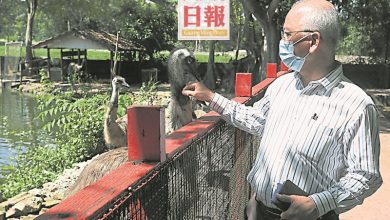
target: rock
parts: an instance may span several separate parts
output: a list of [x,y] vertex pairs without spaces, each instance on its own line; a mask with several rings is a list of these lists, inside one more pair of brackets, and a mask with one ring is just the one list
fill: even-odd
[[37,218],[39,216],[37,215],[30,215],[26,216],[22,216],[21,215],[20,220],[32,220]]
[[41,209],[43,200],[41,197],[37,197],[33,196],[35,197],[30,197],[14,205],[13,208],[17,211],[19,211],[25,215],[31,214],[32,213],[37,212]]
[[57,185],[52,182],[48,182],[48,183],[43,184],[43,188],[44,188],[49,191],[52,192],[56,191],[58,189],[58,185]]
[[0,210],[0,220],[5,220],[6,218],[6,214],[4,210]]
[[49,208],[54,206],[62,201],[65,197],[65,192],[76,180],[84,168],[92,159],[79,163],[73,164],[71,169],[66,169],[55,181],[51,182],[45,183],[41,189],[33,189],[27,192],[21,193],[14,197],[4,202],[0,203],[0,220],[13,218],[18,219],[24,215],[23,219],[34,219],[33,215],[25,216],[33,212],[35,214],[37,213],[42,214],[46,212]]
[[42,194],[42,190],[40,189],[34,188],[36,189],[33,189],[27,192],[31,195],[36,196],[41,196]]
[[45,214],[44,213],[48,210],[50,209],[46,208],[42,208],[39,213],[39,215]]
[[5,215],[6,219],[9,219],[15,217],[19,217],[22,213],[14,208],[13,206],[12,209],[11,207],[8,211],[7,209],[6,216]]
[[24,193],[21,193],[16,196],[11,198],[4,202],[0,203],[0,207],[4,207],[5,209],[6,210],[7,210],[14,205],[19,202],[23,200],[29,198],[27,197],[31,197],[31,195],[26,192],[22,192]]
[[72,167],[76,169],[83,169],[88,163],[88,161],[83,161],[85,162],[81,162],[72,164]]
[[51,198],[55,200],[61,200],[65,199],[65,192],[58,192],[60,191],[56,192],[53,193]]
[[45,201],[44,201],[42,205],[44,206],[42,207],[48,208],[52,207],[60,203],[62,201],[60,200],[49,198]]

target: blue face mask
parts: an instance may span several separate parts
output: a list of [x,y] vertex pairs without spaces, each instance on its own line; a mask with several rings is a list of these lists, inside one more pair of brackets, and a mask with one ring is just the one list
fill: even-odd
[[304,57],[299,57],[294,54],[294,45],[295,45],[300,42],[308,36],[305,36],[294,43],[294,42],[281,40],[279,44],[279,55],[282,62],[291,70],[298,72],[300,72],[303,65],[305,61],[305,58],[309,55],[309,51]]

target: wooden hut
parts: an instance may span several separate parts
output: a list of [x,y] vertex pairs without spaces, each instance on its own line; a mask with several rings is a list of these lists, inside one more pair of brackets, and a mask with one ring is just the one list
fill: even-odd
[[[33,49],[42,48],[46,48],[48,61],[50,61],[50,49],[59,49],[61,58],[60,63],[61,79],[64,80],[64,71],[65,67],[63,62],[65,58],[72,60],[77,60],[77,64],[81,64],[83,60],[87,61],[87,50],[106,50],[110,51],[111,69],[113,69],[114,61],[114,56],[116,49],[118,52],[118,56],[117,60],[121,60],[123,56],[132,57],[139,57],[140,53],[144,52],[145,48],[141,45],[113,34],[104,31],[100,31],[89,29],[80,30],[76,29],[72,29],[72,30],[50,38],[38,43],[32,47]],[[49,78],[51,75],[51,69],[50,62],[48,62],[48,66]],[[88,69],[86,61],[85,63],[85,72]],[[111,79],[113,73],[111,71]]]

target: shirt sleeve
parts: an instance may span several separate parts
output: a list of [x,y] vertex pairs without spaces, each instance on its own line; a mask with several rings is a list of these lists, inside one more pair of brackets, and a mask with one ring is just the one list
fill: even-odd
[[374,193],[381,185],[383,181],[379,169],[379,158],[380,150],[379,131],[377,122],[378,118],[378,112],[374,105],[368,105],[364,110],[362,114],[350,123],[347,126],[343,141],[344,147],[344,158],[346,165],[346,173],[326,191],[314,194],[310,196],[314,201],[321,216],[332,210],[336,210],[336,213],[341,213],[349,210],[358,205],[362,204],[364,199]]
[[234,126],[239,128],[249,133],[260,136],[262,135],[263,131],[270,105],[270,100],[269,96],[268,89],[264,97],[252,106],[247,106],[228,99],[222,96],[217,93],[214,96],[212,101],[209,106],[215,111],[220,114],[223,119]]

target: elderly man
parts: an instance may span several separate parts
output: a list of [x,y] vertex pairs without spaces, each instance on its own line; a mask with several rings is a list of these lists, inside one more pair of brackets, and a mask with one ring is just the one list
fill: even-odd
[[[378,113],[371,99],[358,87],[349,81],[343,74],[342,65],[335,60],[335,52],[338,39],[339,27],[337,12],[331,3],[324,0],[304,0],[296,3],[289,12],[284,23],[279,54],[282,61],[290,68],[291,72],[278,78],[268,88],[263,98],[251,107],[235,103],[208,89],[201,83],[196,83],[186,86],[183,90],[184,95],[192,96],[202,101],[210,102],[210,107],[219,113],[224,120],[243,130],[262,137],[255,163],[247,178],[255,195],[247,206],[247,219],[286,219],[291,220],[314,219],[338,219],[338,214],[349,210],[362,203],[364,199],[374,193],[383,184],[379,169],[379,155],[380,147],[377,120]],[[277,201],[288,203],[289,207],[283,210],[279,209],[271,200],[277,183],[282,183],[288,180],[306,192],[307,196],[277,194]]]

